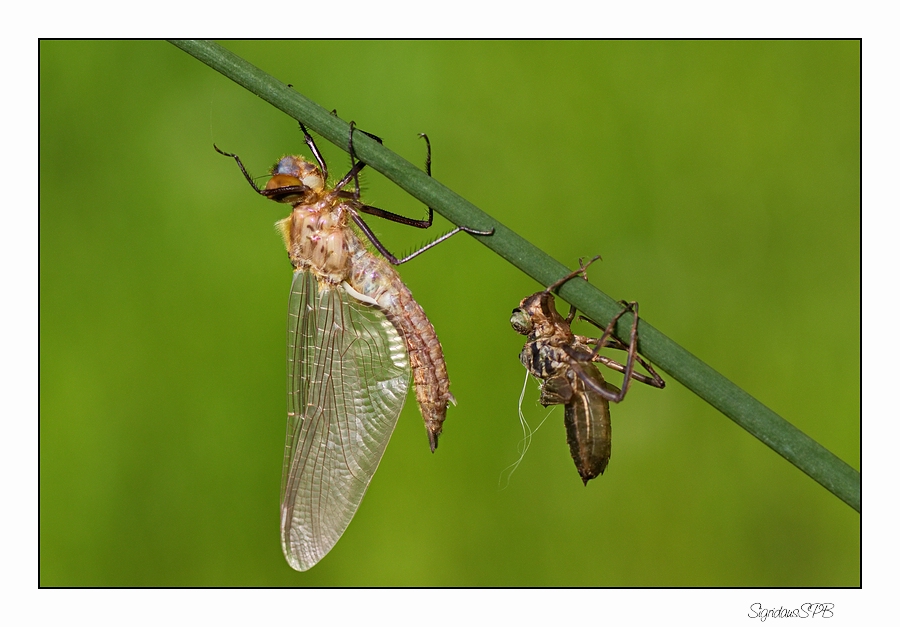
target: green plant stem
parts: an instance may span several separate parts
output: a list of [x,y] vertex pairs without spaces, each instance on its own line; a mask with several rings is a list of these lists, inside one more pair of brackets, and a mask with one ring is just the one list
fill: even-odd
[[[860,473],[642,319],[639,323],[639,351],[678,381],[778,453],[857,511],[861,512]],[[354,135],[354,151],[359,159],[380,172],[410,194],[456,224],[481,230],[494,229],[492,236],[474,236],[479,241],[541,284],[548,285],[569,272],[566,267],[401,157],[359,132]],[[305,125],[344,150],[348,150],[349,124],[216,43],[201,41],[171,41],[177,46]],[[560,288],[560,295],[591,319],[605,325],[622,308],[617,302],[585,281],[572,280]],[[629,337],[631,318],[629,313],[620,319],[616,331],[620,338]]]

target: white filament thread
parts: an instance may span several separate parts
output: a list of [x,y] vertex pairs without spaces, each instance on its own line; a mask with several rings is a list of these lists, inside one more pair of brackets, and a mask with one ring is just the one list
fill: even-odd
[[518,445],[520,454],[518,459],[512,464],[503,469],[498,480],[498,490],[502,490],[508,487],[511,476],[517,469],[523,460],[527,451],[531,444],[534,435],[541,427],[555,408],[551,407],[544,418],[535,429],[531,429],[522,411],[522,405],[529,378],[529,374],[526,370],[522,391],[519,398],[518,407],[518,413],[520,424],[522,428],[523,436]]

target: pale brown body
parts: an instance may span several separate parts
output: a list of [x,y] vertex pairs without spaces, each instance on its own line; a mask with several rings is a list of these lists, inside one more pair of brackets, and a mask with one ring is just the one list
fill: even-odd
[[[433,209],[425,220],[410,219],[361,203],[358,191],[358,173],[366,165],[353,159],[351,122],[350,148],[352,165],[350,171],[332,187],[326,186],[327,168],[312,137],[301,123],[301,131],[319,166],[299,156],[284,156],[273,168],[265,188],[259,189],[237,155],[215,150],[234,159],[253,189],[263,197],[293,206],[290,215],[278,223],[294,270],[288,306],[287,345],[288,412],[281,495],[281,542],[287,563],[300,572],[313,567],[335,546],[356,513],[381,460],[407,396],[411,371],[417,399],[426,427],[432,452],[436,448],[449,401],[453,402],[442,350],[431,323],[393,268],[459,232],[490,236],[491,232],[458,227],[404,258],[395,258],[380,242],[359,214],[366,213],[419,228],[431,226]],[[425,170],[430,176],[430,148]],[[353,180],[354,190],[343,189]]]
[[350,225],[350,218],[354,210],[353,201],[340,192],[326,188],[320,169],[299,156],[281,159],[266,187],[267,192],[288,189],[299,191],[275,198],[294,206],[291,215],[279,222],[291,263],[297,271],[311,271],[319,281],[319,290],[344,289],[359,300],[380,308],[405,340],[409,354],[417,400],[427,429],[432,452],[436,447],[449,402],[456,402],[449,390],[449,380],[440,342],[431,323],[397,273],[389,263],[369,250]]

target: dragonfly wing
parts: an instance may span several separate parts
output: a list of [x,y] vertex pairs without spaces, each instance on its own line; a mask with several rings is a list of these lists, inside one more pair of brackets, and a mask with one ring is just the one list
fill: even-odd
[[288,316],[288,420],[282,481],[281,512],[282,547],[286,559],[295,570],[305,571],[317,563],[337,542],[357,510],[388,443],[405,400],[410,380],[410,364],[405,342],[380,309],[356,301],[341,288],[321,288],[314,274],[300,270],[294,272]]

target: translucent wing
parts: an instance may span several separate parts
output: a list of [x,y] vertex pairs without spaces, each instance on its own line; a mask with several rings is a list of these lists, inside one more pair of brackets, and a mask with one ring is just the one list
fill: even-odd
[[341,288],[320,289],[315,276],[300,269],[294,273],[288,316],[288,419],[281,496],[281,524],[283,553],[292,568],[302,571],[311,568],[335,545],[355,514],[385,450],[406,397],[410,378],[409,360],[405,342],[380,309],[356,301]]

